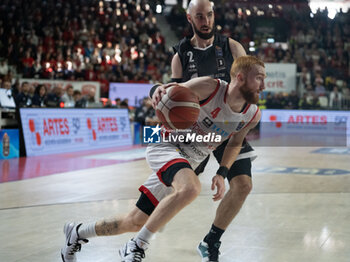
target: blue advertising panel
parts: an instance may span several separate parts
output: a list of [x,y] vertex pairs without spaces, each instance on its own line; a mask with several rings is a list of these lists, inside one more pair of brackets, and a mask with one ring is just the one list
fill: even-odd
[[3,129],[1,130],[0,131],[0,159],[7,159],[19,157],[19,130],[17,129]]
[[38,108],[34,109],[28,108],[21,108],[20,111],[27,156],[33,156],[71,152],[107,148],[132,145],[132,138],[128,113],[127,109],[46,109]]

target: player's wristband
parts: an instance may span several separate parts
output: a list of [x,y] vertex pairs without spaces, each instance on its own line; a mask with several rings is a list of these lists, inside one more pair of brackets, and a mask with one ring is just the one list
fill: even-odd
[[224,178],[226,178],[229,170],[228,168],[224,166],[220,166],[216,173],[217,174],[223,177]]
[[182,78],[171,78],[171,82],[175,82],[178,83],[182,82]]
[[149,95],[151,99],[156,89],[160,86],[162,85],[160,84],[156,84],[153,86],[152,87],[149,92]]

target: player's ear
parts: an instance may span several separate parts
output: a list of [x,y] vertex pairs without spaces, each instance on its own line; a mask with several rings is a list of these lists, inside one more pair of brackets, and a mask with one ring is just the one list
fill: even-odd
[[239,72],[236,77],[239,82],[243,84],[245,81],[245,76],[243,72]]
[[191,25],[192,23],[192,22],[190,14],[187,13],[186,16],[187,20]]

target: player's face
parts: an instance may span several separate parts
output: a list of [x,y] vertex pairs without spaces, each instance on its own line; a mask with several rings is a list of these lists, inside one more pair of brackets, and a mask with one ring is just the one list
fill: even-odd
[[191,13],[190,18],[190,22],[194,31],[194,33],[203,39],[209,39],[213,36],[215,31],[214,22],[214,13],[212,8],[210,4],[206,4],[208,5],[200,5],[195,8]]
[[247,103],[252,104],[257,104],[259,100],[260,91],[261,92],[265,89],[264,82],[265,76],[266,78],[265,68],[261,66],[257,65],[255,65],[251,71],[247,74],[245,78],[245,82],[240,88],[241,93]]

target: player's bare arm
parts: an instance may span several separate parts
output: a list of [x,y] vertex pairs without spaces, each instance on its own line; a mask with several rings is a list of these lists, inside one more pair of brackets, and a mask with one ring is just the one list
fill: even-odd
[[[259,110],[257,114],[250,124],[243,129],[239,132],[231,136],[227,145],[225,149],[224,154],[222,160],[220,164],[221,167],[225,167],[229,170],[235,161],[241,149],[242,144],[244,139],[250,130],[256,126],[260,120],[261,116],[261,111]],[[213,201],[217,201],[223,198],[225,193],[225,184],[223,175],[216,174],[212,180],[212,184],[211,189],[213,190],[217,189],[215,194],[213,196]]]
[[177,53],[173,56],[171,64],[172,77],[171,75],[172,79],[181,79],[183,77],[182,72],[183,70],[179,55]]
[[261,111],[259,110],[254,118],[251,123],[240,131],[233,135],[231,137],[229,141],[220,164],[221,166],[225,166],[229,169],[235,161],[238,154],[241,148],[244,139],[250,130],[254,128],[258,123],[260,121],[261,115]]
[[[181,83],[181,85],[190,89],[194,93],[198,96],[199,100],[201,100],[205,99],[210,96],[210,95],[216,88],[218,84],[218,80],[205,76],[206,77],[201,77],[195,78],[183,83]],[[172,83],[165,84],[161,84],[157,86],[152,95],[152,104],[154,108],[155,108],[161,99],[164,94],[166,93],[166,89],[172,86],[177,84],[176,82],[172,82]]]
[[194,78],[186,82],[181,84],[182,85],[190,89],[193,93],[197,95],[199,99],[199,101],[203,100],[207,98],[214,92],[218,85],[218,80],[207,76],[203,76],[205,77],[200,77]]
[[245,56],[246,54],[246,52],[243,47],[240,43],[230,38],[229,40],[229,44],[231,52],[232,55],[234,59],[235,59],[241,56]]

